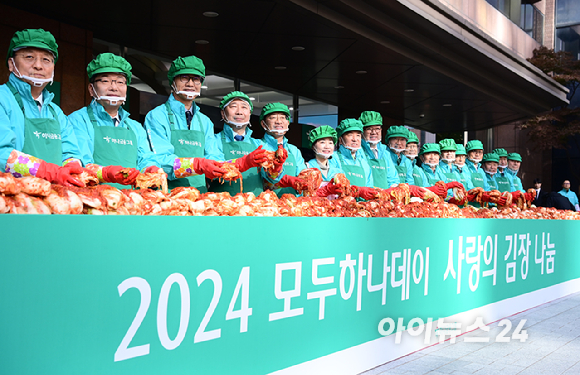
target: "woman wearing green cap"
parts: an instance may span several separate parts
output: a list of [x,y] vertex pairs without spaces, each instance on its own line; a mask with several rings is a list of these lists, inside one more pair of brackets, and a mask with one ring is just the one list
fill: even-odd
[[[83,164],[89,169],[96,173],[100,181],[123,185],[133,185],[140,170],[154,165],[156,170],[155,155],[151,152],[145,131],[140,123],[129,118],[129,114],[121,107],[126,99],[128,86],[132,80],[131,65],[123,58],[110,53],[102,53],[90,62],[87,68],[89,83],[88,90],[93,99],[89,106],[82,108],[68,116],[69,124],[73,127],[81,152]],[[130,168],[130,173],[120,173],[124,168]]]
[[287,158],[283,165],[284,174],[278,183],[273,183],[267,175],[264,181],[264,186],[275,191],[280,198],[283,194],[296,194],[297,185],[301,180],[296,177],[306,166],[300,150],[295,146],[289,143],[285,136],[289,129],[290,119],[290,110],[285,104],[279,103],[268,103],[262,109],[260,116],[260,123],[265,131],[265,135],[262,139],[263,149],[270,151],[275,151],[281,147],[286,151]]
[[423,181],[421,173],[421,168],[417,164],[417,159],[419,150],[418,146],[419,144],[419,140],[417,136],[413,131],[409,131],[409,136],[404,154],[411,162],[413,167],[413,171],[414,185],[419,186],[423,186]]
[[459,178],[459,182],[462,183],[466,190],[468,191],[474,188],[471,179],[469,172],[465,164],[466,158],[466,154],[467,156],[464,145],[458,144],[455,146],[457,147],[455,155],[454,169]]
[[442,139],[439,143],[441,154],[441,159],[439,163],[441,170],[449,182],[453,181],[460,182],[460,177],[453,169],[456,154],[457,146],[453,139]]
[[479,187],[484,188],[484,190],[488,191],[481,167],[481,162],[483,155],[483,145],[481,141],[477,140],[471,140],[466,144],[467,159],[466,164],[467,168],[466,172],[468,172],[473,186],[474,188]]
[[385,138],[388,146],[387,150],[393,163],[397,169],[400,183],[414,184],[413,171],[413,167],[411,161],[402,153],[406,150],[406,145],[409,135],[408,129],[403,126],[391,126],[388,131]]
[[43,178],[55,184],[85,186],[82,182],[71,175],[84,172],[80,162],[81,156],[73,129],[67,122],[66,117],[60,108],[52,101],[55,95],[46,90],[47,85],[53,81],[55,64],[58,58],[58,46],[52,34],[41,29],[29,29],[16,32],[10,42],[6,61],[10,74],[8,82],[0,87],[0,170],[10,173],[17,177],[32,176]]
[[337,132],[339,144],[338,150],[330,161],[335,167],[340,168],[345,172],[345,175],[352,185],[370,187],[374,186],[371,169],[365,154],[361,147],[363,128],[362,123],[356,119],[343,119],[337,128]]
[[492,152],[497,155],[499,159],[499,162],[497,172],[494,177],[497,187],[500,192],[511,192],[516,191],[510,180],[506,175],[506,169],[508,165],[507,158],[508,154],[505,149],[496,149]]
[[[234,162],[242,174],[243,178],[243,192],[253,192],[256,196],[263,192],[264,186],[263,180],[268,180],[271,185],[279,182],[283,175],[283,164],[285,160],[275,160],[275,169],[272,175],[268,175],[263,168],[259,171],[255,168],[267,160],[266,150],[262,148],[262,141],[251,137],[252,131],[249,127],[251,114],[253,110],[253,103],[247,95],[239,91],[233,91],[223,97],[220,106],[224,127],[222,131],[214,136],[222,159],[228,161]],[[210,191],[218,192],[227,191],[233,196],[240,191],[239,181],[221,184],[217,181],[213,181],[210,185]]]
[[168,77],[171,87],[171,94],[166,102],[150,111],[145,118],[145,126],[153,152],[157,155],[158,163],[168,175],[168,186],[172,188],[183,186],[194,186],[203,193],[207,191],[205,177],[212,179],[221,177],[224,172],[215,161],[223,161],[222,156],[215,139],[214,126],[210,119],[200,111],[194,100],[200,93],[202,84],[205,77],[205,67],[201,59],[194,56],[179,57],[173,61],[168,72]]
[[381,143],[382,137],[382,117],[378,112],[370,111],[364,111],[359,118],[363,125],[363,137],[361,146],[367,157],[367,160],[371,168],[373,178],[373,182],[376,187],[386,189],[399,184],[399,178],[395,166],[388,154],[385,145]]
[[516,153],[509,153],[507,157],[508,162],[508,166],[505,171],[505,176],[509,179],[514,190],[511,191],[520,191],[525,194],[521,180],[517,175],[518,172],[521,165],[522,159],[520,154]]

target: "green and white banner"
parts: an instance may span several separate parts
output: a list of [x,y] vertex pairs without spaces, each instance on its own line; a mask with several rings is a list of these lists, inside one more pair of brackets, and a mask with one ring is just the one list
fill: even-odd
[[[426,323],[479,308],[580,278],[580,253],[577,246],[580,221],[457,219],[203,217],[121,217],[2,215],[0,221],[4,229],[0,253],[0,374],[175,374],[188,373],[211,374],[265,374],[315,362],[321,358],[375,341],[420,322]],[[382,358],[361,358],[359,364],[342,367],[344,372],[374,367]]]

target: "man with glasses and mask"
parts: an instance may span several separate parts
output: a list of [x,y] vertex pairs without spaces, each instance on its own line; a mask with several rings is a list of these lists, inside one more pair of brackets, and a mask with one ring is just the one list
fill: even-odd
[[406,145],[409,135],[409,130],[403,126],[391,126],[387,132],[385,139],[387,143],[387,152],[396,168],[400,183],[414,184],[413,170],[413,166],[410,159],[407,158],[403,153],[406,149]]
[[155,171],[159,169],[155,160],[155,155],[151,152],[145,131],[140,123],[129,118],[129,113],[121,107],[126,100],[128,87],[132,79],[131,65],[123,58],[110,53],[104,53],[99,55],[87,65],[87,72],[89,80],[88,90],[93,99],[89,105],[69,115],[68,120],[73,128],[81,149],[82,163],[98,175],[99,181],[108,183],[119,188],[124,187],[119,185],[133,185],[140,170]]
[[265,134],[261,141],[265,150],[271,151],[275,151],[281,148],[287,157],[283,165],[284,174],[278,183],[273,183],[269,176],[265,176],[264,185],[275,192],[280,197],[284,194],[291,194],[295,195],[301,179],[297,177],[300,172],[307,168],[305,162],[299,149],[295,146],[289,143],[285,135],[289,131],[290,117],[290,110],[284,103],[268,103],[262,109],[260,115],[260,123],[264,130]]
[[379,112],[371,111],[366,111],[361,113],[359,120],[363,123],[363,134],[361,146],[365,153],[372,172],[374,186],[380,188],[386,189],[399,184],[399,180],[395,166],[393,162],[389,156],[385,145],[381,143],[382,137],[382,117]]
[[73,176],[83,172],[80,162],[81,157],[74,132],[61,109],[53,101],[54,95],[46,89],[47,85],[53,82],[55,65],[58,58],[58,46],[52,34],[42,29],[28,29],[16,32],[10,42],[6,61],[10,74],[8,82],[0,87],[0,171],[11,173],[16,177],[33,176],[46,179],[52,183],[68,186],[72,185],[83,186],[85,185]]
[[226,172],[219,167],[218,161],[222,161],[214,135],[214,126],[210,119],[202,113],[194,101],[200,94],[202,84],[205,78],[205,67],[201,59],[194,56],[180,57],[173,61],[168,72],[168,78],[172,92],[167,101],[149,112],[145,119],[145,126],[152,150],[158,156],[157,160],[163,169],[168,175],[168,185],[170,189],[181,186],[191,186],[196,188],[202,193],[208,192],[205,177],[212,179],[220,177]]

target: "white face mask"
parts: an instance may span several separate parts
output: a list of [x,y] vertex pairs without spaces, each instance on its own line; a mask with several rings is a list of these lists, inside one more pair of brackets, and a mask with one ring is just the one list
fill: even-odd
[[271,133],[277,135],[285,135],[289,129],[282,130],[278,129],[269,129],[269,128],[263,120],[263,126],[264,130],[268,133]]
[[380,140],[373,141],[369,140],[366,140],[366,142],[374,146],[375,146],[381,142]]
[[500,163],[499,168],[503,168],[504,169],[508,167],[508,164],[501,165]]
[[483,159],[468,159],[471,161],[475,164],[479,164],[482,160]]
[[434,168],[432,167],[437,167],[438,165],[438,163],[435,163],[423,162],[423,164],[429,165],[427,166]]
[[343,144],[344,147],[349,150],[352,151],[356,152],[357,151],[361,148],[360,146],[356,147],[347,146]]
[[399,149],[389,146],[389,148],[398,154],[399,154],[404,151],[406,150],[406,148],[400,149]]
[[455,162],[455,158],[451,159],[442,158],[441,160],[446,163],[449,164],[451,164]]
[[177,95],[181,94],[186,96],[187,100],[192,100],[201,95],[200,94],[199,92],[191,91],[177,91],[177,90],[174,84],[171,85],[172,89],[176,95]]
[[485,172],[491,176],[495,175],[497,172],[489,172],[487,171]]
[[405,156],[411,160],[413,160],[418,156],[417,154],[413,155],[410,155],[406,154]]
[[318,152],[314,147],[313,150],[316,155],[321,157],[325,159],[331,159],[332,157],[332,153],[328,154],[326,154]]
[[97,101],[103,100],[109,102],[109,105],[114,106],[119,106],[124,104],[126,100],[126,97],[111,96],[99,95],[96,89],[92,83],[91,86],[96,96],[92,97]]
[[25,79],[32,82],[32,84],[36,87],[41,87],[46,83],[52,84],[53,82],[54,74],[54,70],[50,79],[43,79],[32,77],[27,76],[21,74],[16,66],[15,62],[13,58],[11,58],[14,67],[15,73],[14,71],[15,76],[21,79]]
[[250,122],[249,121],[245,122],[238,122],[231,120],[227,119],[227,117],[224,113],[225,120],[224,118],[223,121],[230,125],[239,129],[242,128],[247,125],[250,126],[251,126]]

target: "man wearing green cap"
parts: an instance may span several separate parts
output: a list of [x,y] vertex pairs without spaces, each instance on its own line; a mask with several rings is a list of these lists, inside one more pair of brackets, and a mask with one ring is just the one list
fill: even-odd
[[419,140],[417,136],[413,131],[409,131],[409,136],[404,154],[411,162],[413,167],[413,171],[414,185],[419,186],[423,186],[423,181],[421,173],[421,168],[417,164],[417,160],[419,149]]
[[414,184],[413,171],[413,167],[411,161],[402,153],[406,150],[406,145],[409,135],[409,131],[403,126],[391,126],[387,132],[386,136],[387,150],[393,163],[397,169],[400,183]]
[[517,190],[525,193],[521,180],[517,175],[518,172],[521,165],[522,159],[520,154],[516,153],[509,153],[507,157],[508,162],[508,166],[505,171],[505,175],[510,181],[513,191]]
[[468,191],[474,188],[470,176],[468,169],[465,167],[466,155],[465,147],[461,144],[457,144],[456,147],[457,147],[455,155],[454,169],[459,178],[459,182],[462,183],[466,190]]
[[385,145],[381,143],[382,137],[382,117],[379,112],[369,111],[364,111],[359,118],[363,125],[363,137],[361,146],[367,157],[367,160],[371,168],[373,178],[373,182],[376,187],[386,189],[399,184],[399,178],[395,166],[388,154]]
[[212,179],[221,177],[225,171],[221,169],[216,161],[223,161],[214,136],[214,126],[210,119],[200,111],[194,100],[201,93],[201,86],[205,78],[205,67],[201,59],[194,56],[179,57],[173,61],[168,72],[168,78],[172,92],[167,101],[149,112],[145,119],[145,126],[153,152],[157,155],[158,163],[168,175],[168,186],[172,188],[183,186],[193,186],[203,193],[207,191],[205,177]]
[[373,187],[374,185],[371,169],[365,154],[361,147],[363,128],[362,123],[356,119],[343,119],[337,127],[337,132],[339,147],[335,155],[330,161],[335,167],[343,169],[347,178],[348,178],[352,185]]
[[89,81],[88,90],[93,99],[89,105],[76,111],[69,115],[68,120],[76,135],[81,153],[83,163],[89,169],[96,173],[100,182],[124,185],[133,185],[140,170],[152,166],[156,169],[155,155],[151,152],[145,131],[140,123],[129,118],[129,114],[121,107],[126,99],[128,87],[131,81],[131,65],[123,58],[110,53],[104,53],[99,55],[88,64],[87,70]]
[[453,169],[456,154],[457,146],[453,139],[442,139],[439,143],[441,154],[441,159],[439,163],[439,167],[449,182],[453,181],[460,182],[460,177]]
[[264,180],[264,186],[275,191],[280,198],[283,194],[295,194],[301,179],[296,177],[306,166],[300,150],[295,146],[289,143],[285,136],[289,129],[290,119],[290,110],[284,103],[268,103],[262,109],[260,116],[260,123],[266,133],[262,139],[263,149],[270,151],[275,151],[280,148],[286,151],[287,157],[283,166],[284,174],[281,179],[277,184],[273,184],[267,176]]
[[440,148],[439,144],[433,143],[426,143],[421,148],[419,155],[422,162],[420,171],[423,183],[423,187],[430,187],[435,185],[439,181],[448,182],[445,175],[440,167]]
[[486,184],[481,167],[481,163],[483,156],[483,145],[481,141],[477,140],[472,140],[467,143],[466,147],[467,157],[466,165],[467,167],[466,172],[468,172],[472,183],[474,188],[476,187],[480,187],[487,191]]
[[[264,190],[264,180],[268,180],[269,184],[277,184],[283,176],[283,165],[285,158],[274,161],[275,166],[271,176],[262,167],[259,171],[255,168],[267,160],[266,150],[262,148],[262,142],[252,137],[252,131],[249,127],[253,106],[251,99],[244,93],[239,91],[233,91],[223,97],[220,106],[224,127],[222,131],[214,136],[222,159],[233,162],[242,174],[243,180],[243,192],[252,192],[257,196]],[[233,195],[240,192],[240,181],[235,181],[231,183],[221,184],[214,180],[210,186],[210,191],[219,192],[226,191]]]
[[505,175],[507,174],[506,169],[508,165],[507,156],[509,155],[505,149],[496,149],[492,152],[497,155],[499,159],[499,162],[497,172],[494,177],[497,187],[500,192],[511,192],[516,191],[510,179]]
[[485,178],[484,183],[485,181],[486,186],[484,186],[484,190],[488,191],[493,190],[499,190],[495,179],[498,169],[499,160],[499,156],[494,153],[488,153],[483,155],[482,162],[482,167],[484,172]]
[[84,172],[80,162],[81,157],[74,132],[67,122],[66,117],[60,108],[52,101],[55,95],[46,90],[46,86],[53,81],[55,64],[58,58],[58,46],[52,34],[41,29],[29,29],[16,32],[10,42],[6,61],[10,74],[8,82],[0,87],[0,169],[19,177],[32,175],[60,185],[68,185],[85,186],[73,175]]

